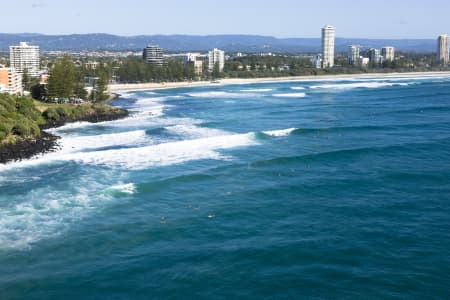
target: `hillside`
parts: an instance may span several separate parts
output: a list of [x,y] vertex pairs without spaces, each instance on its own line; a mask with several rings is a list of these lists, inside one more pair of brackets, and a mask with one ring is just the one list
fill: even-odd
[[127,116],[128,112],[118,108],[104,104],[88,103],[81,105],[55,104],[35,103],[31,98],[13,96],[4,94],[0,94],[0,163],[31,157],[39,153],[43,153],[55,149],[57,137],[44,132],[42,129],[61,126],[69,122],[81,121],[96,122],[112,120]]
[[[215,47],[223,49],[229,52],[239,51],[246,52],[284,52],[297,53],[316,52],[320,51],[321,38],[277,38],[268,36],[248,35],[214,35],[204,36],[176,35],[120,36],[105,34],[46,35],[37,34],[0,34],[0,51],[7,51],[9,46],[17,44],[21,41],[26,41],[34,45],[40,46],[43,51],[69,50],[73,51],[88,50],[111,50],[115,51],[143,49],[148,44],[158,44],[167,51],[205,51]],[[348,44],[358,44],[363,46],[380,48],[387,45],[394,46],[398,50],[403,51],[426,52],[435,52],[437,42],[433,39],[372,39],[350,38],[336,38],[336,48],[338,52],[346,51]]]

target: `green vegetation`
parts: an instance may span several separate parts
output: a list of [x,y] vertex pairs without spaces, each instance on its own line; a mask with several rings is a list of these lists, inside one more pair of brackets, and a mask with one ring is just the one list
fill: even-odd
[[97,103],[86,103],[81,105],[54,104],[49,104],[42,113],[42,115],[46,121],[50,126],[53,124],[58,124],[62,122],[70,122],[87,119],[93,116],[102,116],[110,114],[114,114],[122,112],[119,108],[113,107],[105,104]]
[[51,98],[71,98],[74,94],[76,83],[75,68],[72,60],[69,55],[64,55],[61,59],[57,61],[49,71],[48,86],[47,85],[48,95]]
[[22,77],[22,86],[24,91],[31,91],[32,87],[39,84],[39,78],[33,77],[30,76],[28,70],[26,69],[25,68]]
[[[108,69],[101,67],[95,70],[90,69],[82,65],[76,66],[70,56],[66,54],[49,65],[50,70],[49,73],[48,84],[46,85],[35,84],[30,88],[33,98],[40,100],[78,98],[86,100],[88,99],[94,102],[103,101],[108,99],[107,88],[108,82],[110,78],[110,73]],[[93,87],[92,92],[89,96],[85,88],[85,77],[96,78],[93,81]]]
[[21,97],[4,94],[0,94],[0,144],[13,143],[20,139],[35,138],[40,136],[40,128],[47,128],[56,125],[61,125],[67,122],[82,120],[89,120],[96,121],[104,119],[111,119],[126,115],[126,112],[118,108],[104,104],[96,103],[87,103],[80,105],[56,104],[51,104],[34,101],[30,98],[26,97]]
[[168,61],[165,65],[160,67],[147,64],[143,59],[135,57],[131,57],[124,60],[118,70],[117,75],[121,82],[132,83],[147,82],[182,81],[186,79],[193,80],[195,75],[194,76],[193,66],[185,69],[181,61],[174,59]]
[[15,142],[17,138],[38,137],[40,134],[39,126],[45,124],[45,120],[40,111],[36,109],[32,100],[28,98],[8,95],[4,94],[0,94],[0,144],[5,143],[11,143]]

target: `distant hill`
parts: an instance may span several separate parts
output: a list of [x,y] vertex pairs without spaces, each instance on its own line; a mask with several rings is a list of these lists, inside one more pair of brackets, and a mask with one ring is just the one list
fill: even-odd
[[[244,52],[284,52],[295,53],[316,52],[320,51],[320,38],[287,38],[283,39],[268,36],[246,35],[216,35],[202,36],[180,35],[167,35],[133,36],[129,37],[106,34],[47,35],[27,33],[21,34],[0,34],[0,51],[7,51],[10,45],[16,45],[21,41],[25,41],[31,44],[40,46],[43,51],[70,50],[74,51],[85,50],[111,50],[115,51],[128,50],[139,50],[150,44],[157,44],[167,51],[204,51],[216,47],[229,52],[239,51]],[[346,51],[347,46],[351,44],[358,44],[363,46],[379,48],[387,45],[396,47],[397,50],[403,51],[426,52],[435,52],[437,42],[433,39],[380,39],[336,38],[336,48],[338,52]]]

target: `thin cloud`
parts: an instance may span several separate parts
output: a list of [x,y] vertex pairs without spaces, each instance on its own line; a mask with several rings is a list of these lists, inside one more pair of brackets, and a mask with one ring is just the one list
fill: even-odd
[[31,7],[35,9],[36,8],[44,8],[48,6],[47,3],[43,2],[34,2],[36,3],[32,3]]

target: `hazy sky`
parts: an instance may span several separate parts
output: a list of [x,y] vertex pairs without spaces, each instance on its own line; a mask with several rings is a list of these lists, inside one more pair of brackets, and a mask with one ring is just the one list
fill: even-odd
[[1,18],[0,33],[17,33],[28,32],[50,34],[93,33],[108,33],[121,35],[180,34],[250,34],[269,35],[279,37],[320,37],[320,27],[328,23],[336,26],[338,37],[398,38],[433,38],[442,33],[450,33],[450,0],[379,0],[375,1],[337,0],[310,0],[306,1],[296,0],[226,0],[220,1],[190,0],[16,0],[1,0]]

